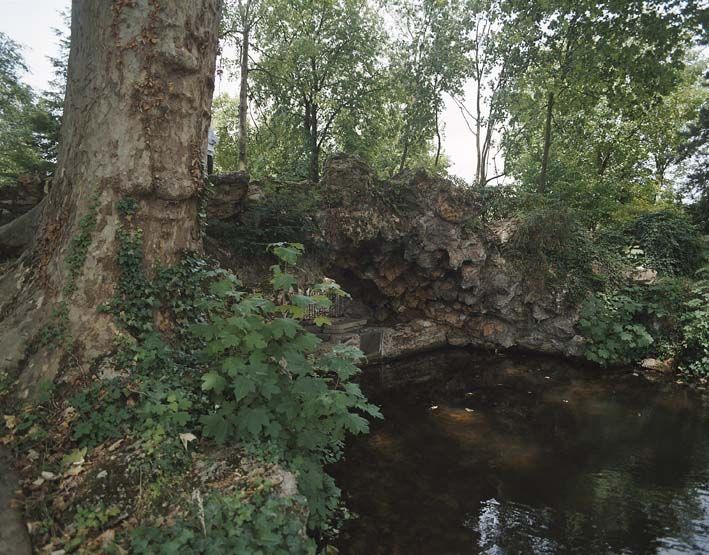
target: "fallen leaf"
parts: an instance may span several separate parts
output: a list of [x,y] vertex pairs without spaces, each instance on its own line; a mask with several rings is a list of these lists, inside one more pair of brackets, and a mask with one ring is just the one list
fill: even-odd
[[10,430],[14,429],[16,425],[16,416],[12,415],[4,415],[3,417],[5,422],[5,426]]
[[110,452],[114,451],[120,446],[123,441],[123,439],[119,439],[108,447],[108,451]]
[[84,458],[87,452],[87,448],[83,448],[81,449],[77,449],[66,455],[62,459],[62,464],[66,466],[73,465],[80,465],[86,462]]
[[188,447],[188,444],[192,441],[196,440],[197,438],[194,434],[190,433],[179,433],[179,438],[183,445],[186,451]]
[[76,476],[80,474],[83,470],[83,466],[81,465],[72,465],[65,473],[65,475],[70,476]]

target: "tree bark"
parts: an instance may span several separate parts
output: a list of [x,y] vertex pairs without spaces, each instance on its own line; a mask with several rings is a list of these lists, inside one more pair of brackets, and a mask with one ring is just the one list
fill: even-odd
[[436,109],[435,116],[435,131],[437,139],[437,146],[435,158],[434,163],[434,167],[438,168],[442,147],[442,139],[440,131],[438,109]]
[[[210,219],[226,219],[232,216],[241,209],[241,204],[248,192],[250,178],[248,172],[231,172],[233,173],[214,174],[208,177],[213,187],[207,197],[207,214]],[[44,201],[42,200],[28,211],[4,225],[0,226],[0,260],[16,257],[31,247],[35,238]]]
[[35,207],[6,224],[0,227],[0,261],[5,258],[13,257],[19,255],[29,247],[34,239],[40,216],[42,212],[42,204],[40,201]]
[[[214,81],[220,0],[113,2],[102,0],[73,0],[72,24],[66,101],[56,173],[42,208],[36,243],[32,251],[0,279],[0,352],[7,353],[0,364],[0,370],[20,366],[25,384],[53,377],[59,366],[59,352],[26,353],[25,345],[33,340],[59,303],[67,304],[69,333],[74,340],[73,354],[86,363],[110,351],[117,331],[109,315],[97,311],[100,305],[112,298],[119,276],[117,231],[120,225],[117,202],[126,197],[135,198],[139,207],[132,222],[142,230],[145,267],[149,273],[156,264],[173,265],[185,250],[202,250],[197,211],[204,182],[200,160],[204,159]],[[75,247],[71,241],[83,234],[81,222],[93,214],[96,223],[87,237],[89,244],[77,275],[73,275],[66,259]]]
[[306,116],[305,120],[306,128],[306,134],[308,142],[307,146],[309,153],[309,178],[314,183],[319,181],[319,153],[320,147],[318,143],[318,108],[316,103],[308,103],[306,106]]
[[551,145],[552,137],[552,126],[553,110],[555,99],[554,92],[550,91],[548,97],[544,134],[544,139],[541,170],[540,174],[538,191],[541,195],[545,193],[546,189],[548,166]]
[[242,38],[240,68],[240,77],[239,126],[239,158],[238,167],[240,171],[247,171],[248,166],[247,151],[248,125],[248,88],[249,66],[249,46],[251,25],[250,18],[250,14],[251,0],[247,0],[246,4],[239,3],[240,15],[243,27],[242,32]]
[[409,143],[408,139],[405,139],[404,146],[401,157],[399,167],[398,173],[400,174],[404,171],[408,157]]

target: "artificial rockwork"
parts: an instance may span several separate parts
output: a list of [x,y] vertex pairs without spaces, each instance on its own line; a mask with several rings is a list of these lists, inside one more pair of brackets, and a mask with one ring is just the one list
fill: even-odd
[[359,300],[360,316],[364,304],[370,325],[382,335],[378,354],[385,358],[393,358],[447,345],[462,346],[469,345],[495,349],[515,348],[571,356],[580,355],[582,340],[575,332],[578,308],[565,300],[565,291],[548,286],[540,276],[526,275],[521,266],[506,255],[507,247],[516,230],[515,221],[485,222],[483,201],[475,191],[423,172],[405,174],[387,182],[378,181],[371,170],[355,158],[338,156],[329,161],[320,184],[324,201],[318,217],[324,246],[326,270]]

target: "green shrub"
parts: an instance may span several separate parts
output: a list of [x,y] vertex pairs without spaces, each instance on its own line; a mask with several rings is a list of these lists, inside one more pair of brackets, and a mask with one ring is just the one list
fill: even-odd
[[643,305],[631,296],[619,293],[610,295],[598,293],[589,298],[583,305],[579,327],[587,342],[584,354],[586,358],[603,366],[630,363],[636,361],[647,353],[648,347],[655,341],[644,325],[637,322],[637,317],[644,309]]
[[596,243],[590,233],[580,222],[578,215],[571,210],[556,205],[532,210],[522,215],[514,235],[506,247],[504,254],[517,264],[530,279],[538,279],[552,287],[565,292],[568,301],[575,302],[585,297],[588,292],[602,289],[607,282],[616,279],[619,272],[620,261],[609,251]]
[[705,378],[709,376],[709,268],[704,268],[700,273],[700,279],[694,285],[691,292],[691,299],[685,303],[685,314],[682,320],[682,349],[679,359],[679,369],[692,376]]
[[681,325],[683,306],[688,297],[687,281],[682,279],[663,279],[654,284],[626,286],[611,293],[596,293],[586,300],[582,306],[579,329],[587,341],[585,355],[589,360],[604,365],[628,364],[647,357],[669,358],[676,355],[682,340]]
[[701,239],[697,229],[686,215],[678,210],[664,210],[643,215],[625,226],[625,234],[629,237],[632,247],[639,247],[635,262],[667,275],[691,275],[702,262],[702,248]]
[[236,253],[247,256],[262,255],[267,245],[281,241],[285,242],[306,244],[310,250],[315,247],[312,239],[317,229],[314,216],[319,207],[319,197],[312,185],[307,186],[300,184],[286,184],[286,185],[266,187],[262,198],[257,201],[248,203],[236,221],[212,221],[207,228],[208,234],[226,244]]
[[[299,486],[309,501],[311,526],[322,526],[337,503],[339,493],[332,480],[324,471],[324,465],[338,460],[346,433],[360,434],[368,431],[368,422],[361,414],[380,417],[378,409],[367,402],[358,385],[351,380],[360,372],[355,364],[363,353],[351,347],[337,346],[329,353],[316,353],[320,340],[314,335],[305,331],[298,321],[310,303],[325,307],[329,305],[328,294],[343,294],[333,285],[316,286],[323,294],[312,298],[294,294],[295,278],[280,265],[273,265],[272,286],[284,304],[277,304],[262,296],[237,292],[233,281],[223,280],[212,285],[211,291],[225,301],[223,305],[211,308],[209,322],[193,327],[195,334],[206,342],[201,357],[206,370],[202,377],[202,389],[209,393],[214,407],[202,417],[203,433],[221,443],[228,440],[252,443],[269,443],[279,458],[298,472]],[[272,250],[286,266],[294,265],[302,250],[301,245],[278,245]]]

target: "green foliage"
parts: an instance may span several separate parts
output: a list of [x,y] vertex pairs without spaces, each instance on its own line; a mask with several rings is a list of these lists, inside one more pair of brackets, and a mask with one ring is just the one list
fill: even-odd
[[120,438],[125,434],[131,424],[135,423],[134,417],[127,404],[130,394],[117,379],[93,384],[87,389],[78,393],[69,399],[69,403],[77,412],[77,418],[74,424],[73,437],[81,447],[94,447],[106,440]]
[[[271,444],[279,456],[299,472],[299,485],[309,501],[311,526],[322,526],[336,504],[337,492],[331,479],[324,473],[323,465],[338,460],[346,433],[360,434],[368,431],[368,422],[361,414],[380,417],[378,409],[367,402],[358,385],[351,380],[360,372],[355,364],[362,355],[357,349],[337,345],[330,354],[316,354],[320,339],[304,330],[294,315],[302,315],[302,297],[293,294],[294,278],[279,265],[274,265],[272,282],[278,296],[285,299],[285,304],[277,304],[261,296],[238,293],[230,282],[217,282],[212,290],[228,301],[223,308],[212,311],[208,322],[194,327],[194,333],[206,342],[201,355],[207,367],[202,379],[202,389],[209,393],[214,408],[201,419],[204,434],[220,442],[231,440]],[[279,245],[271,250],[287,265],[294,264],[303,247],[298,245]],[[325,306],[327,298],[313,298],[313,302]]]
[[38,166],[39,160],[33,147],[31,122],[27,115],[34,108],[33,103],[34,97],[30,88],[20,82],[20,72],[27,71],[20,53],[22,48],[3,33],[0,36],[0,184],[13,181],[16,176]]
[[[111,380],[98,380],[70,400],[76,412],[73,435],[80,447],[89,447],[126,435],[136,440],[151,457],[151,468],[163,474],[184,468],[190,461],[188,450],[177,438],[199,432],[220,443],[237,441],[257,452],[267,451],[274,460],[298,473],[298,486],[308,503],[311,527],[325,527],[338,502],[339,491],[323,467],[339,458],[346,433],[364,433],[369,427],[364,415],[380,417],[378,409],[368,403],[353,379],[359,371],[355,364],[361,355],[358,350],[341,346],[328,353],[318,351],[319,339],[305,331],[299,322],[309,304],[327,308],[331,294],[344,294],[333,282],[313,287],[314,296],[297,295],[294,278],[288,273],[303,252],[302,244],[275,243],[268,249],[283,263],[272,266],[273,299],[240,291],[238,281],[228,272],[212,269],[206,262],[189,254],[172,268],[156,268],[154,278],[148,279],[143,270],[141,230],[131,227],[132,209],[122,211],[125,222],[118,231],[120,278],[115,299],[105,308],[116,315],[119,323],[139,337],[137,343],[121,342],[114,363],[119,375]],[[256,553],[257,549],[311,552],[311,544],[287,515],[291,501],[215,494],[204,504],[205,518],[212,530],[209,537],[219,544]],[[168,552],[172,549],[209,550],[202,535],[195,533],[195,522],[185,520],[168,529],[142,529],[133,539],[136,552]],[[170,332],[173,342],[155,329],[154,313],[167,314],[178,326]]]
[[142,233],[140,229],[132,230],[121,227],[116,231],[119,244],[118,261],[121,271],[114,299],[104,308],[114,313],[120,323],[127,329],[138,333],[151,332],[153,325],[153,308],[157,306],[158,301],[155,297],[153,288],[145,275],[143,267],[142,244]]
[[120,509],[117,505],[105,506],[103,502],[99,502],[97,506],[93,508],[89,508],[81,506],[77,508],[74,518],[74,525],[76,529],[76,536],[64,545],[64,550],[71,552],[76,548],[80,547],[89,533],[102,530],[111,520],[120,515]]
[[212,109],[212,126],[215,130],[219,139],[218,147],[215,150],[215,173],[234,172],[239,169],[238,158],[238,119],[239,105],[238,98],[233,98],[226,94],[222,94],[214,98]]
[[633,247],[637,246],[641,251],[636,262],[667,275],[691,275],[697,268],[702,260],[702,246],[700,236],[696,228],[685,214],[678,210],[663,210],[642,215],[627,225],[624,231],[633,241]]
[[117,201],[116,205],[116,209],[121,216],[124,218],[135,215],[138,209],[138,204],[135,198],[129,197],[123,197]]
[[62,345],[69,346],[70,340],[68,335],[69,325],[69,315],[68,306],[64,300],[58,306],[54,308],[50,316],[50,320],[41,330],[39,336],[39,344],[43,346],[58,347]]
[[[253,101],[258,112],[269,111],[261,123],[267,134],[266,140],[271,143],[291,139],[280,149],[288,158],[290,168],[281,168],[281,173],[293,175],[300,171],[299,177],[318,178],[323,155],[335,150],[339,141],[334,135],[335,129],[344,130],[337,122],[345,117],[367,121],[363,116],[377,98],[376,92],[382,85],[377,55],[383,40],[380,20],[369,4],[362,0],[339,0],[316,3],[305,0],[278,0],[267,3],[265,12],[256,29],[254,39],[259,51],[259,60],[251,73],[253,80]],[[348,128],[347,133],[367,136],[366,130]]]
[[624,286],[608,293],[597,293],[586,300],[582,307],[579,329],[587,341],[585,355],[589,360],[604,365],[629,364],[647,357],[670,358],[676,355],[683,338],[682,328],[683,314],[682,308],[689,296],[688,283],[685,279],[662,279],[653,284]]
[[205,498],[196,500],[188,517],[180,519],[172,526],[165,528],[144,527],[136,529],[131,536],[131,552],[139,555],[146,554],[176,555],[184,553],[231,553],[243,555],[306,555],[315,553],[315,543],[303,534],[298,513],[301,509],[302,498],[280,497],[271,483],[266,482],[256,487],[254,492],[215,493]]
[[407,0],[393,2],[393,20],[399,28],[394,42],[391,67],[393,86],[392,94],[403,106],[403,119],[399,130],[400,143],[397,148],[400,155],[399,170],[403,170],[411,154],[424,155],[429,147],[428,143],[434,135],[440,136],[441,128],[438,117],[444,106],[443,94],[460,95],[463,91],[463,85],[470,72],[470,61],[467,54],[473,43],[470,32],[475,28],[474,11],[464,2],[456,0]]
[[637,322],[637,316],[644,311],[644,306],[631,296],[619,293],[612,295],[599,293],[590,297],[583,306],[579,328],[588,342],[584,354],[587,359],[605,366],[635,362],[648,352],[648,347],[655,341],[645,326]]
[[502,36],[511,41],[524,62],[514,69],[504,96],[505,111],[510,115],[510,123],[504,134],[505,168],[524,189],[553,198],[584,213],[593,224],[610,220],[626,207],[652,207],[662,195],[669,196],[670,168],[675,161],[680,132],[702,103],[695,79],[685,76],[685,60],[692,41],[696,4],[674,0],[651,2],[636,0],[604,2],[557,0],[551,2],[507,0],[503,8],[507,15]]
[[69,244],[69,252],[65,260],[67,268],[67,281],[64,290],[65,295],[72,295],[76,290],[76,280],[79,276],[82,270],[87,257],[89,248],[93,239],[92,235],[97,223],[97,212],[99,204],[99,192],[95,193],[89,206],[88,212],[80,219],[78,225],[79,231],[77,235],[72,238]]
[[53,166],[56,144],[56,134],[58,130],[50,108],[43,99],[39,99],[31,88],[21,82],[21,74],[27,70],[23,59],[21,46],[13,41],[5,33],[0,33],[0,185],[15,182],[19,175],[33,173],[47,175]]
[[679,366],[680,370],[693,377],[705,378],[709,376],[709,268],[704,268],[699,274],[700,279],[693,285],[690,298],[684,305],[685,312],[682,319],[682,333],[683,337],[679,359]]
[[296,183],[272,184],[265,183],[264,196],[259,201],[247,203],[237,223],[219,221],[209,223],[208,233],[226,243],[234,252],[249,256],[262,255],[267,245],[280,241],[307,244],[310,251],[316,248],[313,238],[317,230],[315,215],[320,206],[321,200],[318,191],[311,187]]
[[584,297],[588,292],[600,289],[610,279],[614,279],[618,269],[619,261],[602,246],[597,244],[591,234],[580,222],[577,213],[560,206],[550,206],[530,210],[522,215],[514,235],[505,249],[505,253],[530,276],[539,276],[548,284],[564,292],[567,300],[573,302]]

